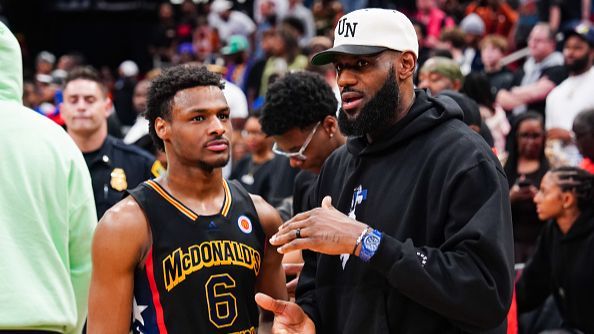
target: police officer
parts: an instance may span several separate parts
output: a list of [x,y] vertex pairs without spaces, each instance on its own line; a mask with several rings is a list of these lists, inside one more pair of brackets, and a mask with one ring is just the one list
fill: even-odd
[[83,154],[91,175],[98,218],[101,218],[104,212],[121,199],[123,193],[126,189],[135,187],[142,182],[158,175],[161,168],[159,164],[152,155],[134,146],[126,145],[120,140],[107,134],[107,119],[112,108],[112,104],[105,86],[101,81],[96,70],[90,67],[81,67],[72,70],[64,82],[64,100],[60,107],[61,114],[66,124],[68,132]]

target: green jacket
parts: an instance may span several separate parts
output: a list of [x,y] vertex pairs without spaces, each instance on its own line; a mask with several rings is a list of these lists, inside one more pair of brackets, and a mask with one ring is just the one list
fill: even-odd
[[80,333],[87,311],[88,292],[91,272],[91,244],[96,217],[90,176],[84,160],[79,150],[65,131],[48,119],[23,106],[21,97],[23,92],[21,54],[17,40],[5,25],[0,22],[0,225],[0,330],[45,330],[63,333]]

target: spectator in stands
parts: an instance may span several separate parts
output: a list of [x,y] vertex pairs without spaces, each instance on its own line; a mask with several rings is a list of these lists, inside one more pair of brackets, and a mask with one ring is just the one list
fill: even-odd
[[510,198],[514,231],[514,251],[516,263],[526,262],[535,251],[537,239],[543,227],[543,222],[538,218],[536,208],[533,199],[537,192],[542,178],[549,169],[549,164],[545,155],[545,136],[543,119],[540,114],[533,112],[526,112],[516,118],[508,137],[508,153],[507,160],[504,166],[510,190]]
[[534,309],[542,304],[551,293],[562,319],[562,329],[555,328],[554,333],[594,333],[594,304],[591,299],[594,294],[594,258],[592,254],[594,247],[594,176],[576,167],[563,167],[549,171],[543,178],[539,190],[534,199],[540,219],[549,221],[544,228],[535,253],[524,269],[516,287],[518,312],[522,313]]
[[[440,35],[438,43],[435,46],[431,53],[432,56],[440,56],[448,58],[451,58],[457,62],[455,63],[461,64],[464,60],[464,50],[466,46],[466,35],[458,26],[453,28],[448,28],[444,29]],[[442,51],[447,51],[451,54],[448,56],[437,53]]]
[[463,49],[462,57],[459,61],[462,74],[466,75],[473,71],[479,71],[483,69],[483,65],[481,60],[481,56],[479,52],[479,43],[485,33],[485,25],[482,20],[481,17],[474,13],[470,13],[460,22],[460,29],[464,34],[465,45]]
[[427,88],[434,96],[445,90],[450,90],[459,91],[462,86],[464,78],[460,70],[460,67],[454,60],[442,57],[434,57],[427,60],[419,72],[419,88]]
[[344,10],[343,6],[340,1],[336,0],[313,0],[312,10],[316,27],[316,35],[326,36],[331,38],[333,34],[333,30],[337,23],[339,18],[344,14]]
[[548,21],[553,31],[563,31],[567,29],[571,29],[571,27],[581,23],[587,25],[591,24],[590,19],[590,15],[592,8],[592,0],[576,0],[572,1],[554,0],[550,0],[549,18]]
[[584,159],[582,161],[580,167],[594,175],[594,108],[580,112],[575,118],[573,124],[573,131],[578,149]]
[[416,20],[424,24],[427,28],[427,35],[424,44],[430,48],[435,47],[443,29],[446,28],[451,28],[455,26],[454,20],[450,17],[437,6],[436,0],[417,0],[416,5],[417,13],[412,17]]
[[546,119],[547,139],[552,140],[562,140],[565,146],[572,143],[571,129],[575,115],[584,110],[594,108],[594,69],[592,65],[594,58],[594,27],[579,24],[565,32],[563,53],[565,66],[568,71],[569,77],[551,91],[547,98],[546,113]]
[[272,46],[272,55],[267,61],[263,70],[259,92],[259,96],[263,97],[266,93],[268,86],[274,78],[281,76],[290,70],[302,70],[306,68],[308,63],[307,57],[300,52],[296,33],[291,29],[285,26],[282,26],[274,31]]
[[293,181],[297,172],[289,168],[289,162],[287,158],[276,154],[272,151],[273,139],[262,132],[259,120],[260,116],[259,112],[254,112],[247,118],[242,135],[244,136],[245,141],[249,154],[236,164],[229,178],[238,180],[250,193],[259,195],[269,203],[276,207],[285,198],[291,196],[293,189]]
[[158,8],[158,22],[153,29],[150,38],[148,50],[153,60],[153,67],[157,68],[163,65],[169,64],[174,51],[175,39],[176,34],[175,27],[175,21],[174,10],[172,4],[168,2],[162,2]]
[[310,40],[314,37],[316,33],[314,20],[312,12],[310,9],[303,5],[303,0],[289,0],[289,7],[285,17],[293,17],[299,19],[303,26],[304,31],[302,38],[300,38],[299,43],[300,47],[305,47],[309,44]]
[[493,137],[496,153],[501,160],[505,155],[506,138],[510,130],[510,125],[505,112],[495,101],[495,94],[487,78],[484,73],[476,72],[472,72],[464,78],[464,83],[462,87],[461,92],[465,94],[476,102],[479,107],[481,116]]
[[488,35],[481,41],[480,45],[481,59],[484,66],[483,70],[487,77],[491,86],[494,90],[495,95],[501,89],[509,89],[513,79],[513,74],[504,66],[502,66],[501,61],[508,49],[508,44],[503,37],[496,35]]
[[36,74],[43,74],[50,75],[53,70],[56,61],[56,57],[51,53],[47,51],[42,51],[37,55],[35,63],[35,70]]
[[126,131],[134,122],[136,120],[137,114],[134,110],[132,101],[132,97],[134,93],[134,88],[138,81],[139,69],[136,63],[130,60],[126,60],[121,63],[118,68],[118,77],[116,80],[113,95],[113,105],[115,109],[117,117],[122,126],[126,127]]
[[472,1],[466,8],[466,14],[475,13],[480,16],[485,24],[485,32],[488,34],[495,34],[507,37],[513,32],[513,29],[518,19],[518,13],[510,6],[506,0],[479,0],[477,1]]
[[210,7],[211,12],[208,16],[208,22],[210,26],[217,29],[219,36],[222,41],[228,42],[228,40],[232,35],[241,34],[248,38],[256,31],[256,26],[254,22],[250,17],[243,13],[232,9],[233,3],[228,0],[215,0]]
[[123,142],[127,144],[134,144],[143,137],[149,136],[148,120],[144,116],[146,109],[146,104],[147,96],[150,85],[150,81],[146,80],[140,80],[134,88],[134,94],[132,99],[134,111],[135,111],[137,116],[135,121],[131,128],[128,131],[126,135],[123,139]]
[[224,56],[226,69],[225,78],[227,81],[232,82],[246,92],[247,84],[247,78],[253,64],[253,62],[250,57],[250,44],[246,37],[242,35],[232,35],[229,39],[226,46],[221,49],[221,54]]
[[568,76],[563,65],[563,55],[555,50],[556,41],[554,33],[547,24],[542,23],[536,25],[531,32],[528,41],[528,46],[530,50],[530,55],[522,67],[514,74],[514,78],[511,89],[500,89],[495,100],[507,111],[517,115],[528,110],[533,110],[539,112],[544,116],[545,108],[545,101],[548,94]]

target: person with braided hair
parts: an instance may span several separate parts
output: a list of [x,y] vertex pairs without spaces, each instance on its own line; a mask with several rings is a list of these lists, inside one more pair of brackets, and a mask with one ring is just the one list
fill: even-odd
[[540,189],[534,198],[540,220],[549,220],[542,233],[535,254],[527,264],[516,286],[518,312],[522,313],[534,309],[542,304],[548,296],[552,294],[562,320],[561,329],[555,329],[555,333],[594,333],[594,302],[594,258],[591,254],[594,250],[594,175],[576,167],[559,167],[546,173],[542,180]]

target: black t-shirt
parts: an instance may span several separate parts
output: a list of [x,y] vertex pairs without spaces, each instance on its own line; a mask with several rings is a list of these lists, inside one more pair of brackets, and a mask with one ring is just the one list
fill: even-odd
[[230,176],[229,179],[235,179],[243,185],[249,193],[255,194],[260,196],[269,203],[274,206],[278,206],[283,199],[292,195],[294,178],[298,171],[291,168],[286,157],[275,155],[273,159],[261,164],[254,163],[250,155],[237,163]]
[[[556,65],[558,66],[553,66],[543,69],[540,78],[546,77],[551,81],[557,86],[568,77],[568,73],[566,68],[562,65]],[[546,102],[546,98],[542,99],[542,100],[527,104],[527,110],[535,111],[545,117]],[[515,74],[512,86],[521,86],[522,79],[525,73],[521,67]]]
[[493,90],[495,94],[501,89],[509,89],[514,79],[514,74],[506,68],[503,68],[496,72],[485,73]]

